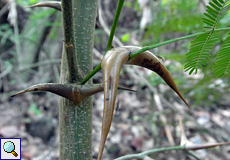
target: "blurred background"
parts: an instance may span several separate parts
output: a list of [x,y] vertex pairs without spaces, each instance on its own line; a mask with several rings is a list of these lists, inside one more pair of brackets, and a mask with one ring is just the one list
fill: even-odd
[[[211,60],[195,75],[189,75],[183,69],[186,54],[193,39],[179,41],[151,50],[155,54],[162,57],[166,66],[171,73],[182,94],[191,106],[190,110],[170,88],[164,82],[158,75],[146,69],[132,66],[124,66],[121,72],[119,84],[138,91],[136,92],[118,91],[117,106],[109,135],[106,144],[103,156],[105,160],[114,159],[123,155],[137,153],[155,148],[180,145],[180,134],[179,117],[183,117],[184,130],[189,140],[195,143],[209,143],[230,141],[230,121],[229,76],[218,78],[214,77],[212,70],[215,60],[214,56],[219,50],[223,40],[227,37],[227,32],[221,32],[221,39],[211,53]],[[18,91],[39,83],[55,83],[59,82],[62,45],[63,41],[61,12],[48,8],[25,8],[43,0],[0,0],[0,138],[18,137],[22,138],[22,160],[58,160],[58,96],[46,92],[28,93],[13,98],[9,97]],[[147,46],[202,31],[203,24],[201,19],[209,0],[195,0],[191,1],[177,0],[126,0],[121,13],[113,44],[114,47],[125,45]],[[97,23],[95,31],[93,63],[95,67],[99,64],[106,48],[110,28],[112,24],[116,9],[117,1],[111,0],[101,0],[99,3]],[[94,96],[93,117],[93,159],[96,159],[99,148],[103,102],[103,93],[99,93]],[[201,160],[225,160],[230,159],[230,146],[223,146],[205,150],[193,151]],[[184,151],[167,151],[150,155],[153,159],[164,160],[189,160],[195,159]],[[220,22],[219,27],[229,26],[230,15],[229,14]],[[93,83],[102,83],[102,72],[100,71],[93,78]]]

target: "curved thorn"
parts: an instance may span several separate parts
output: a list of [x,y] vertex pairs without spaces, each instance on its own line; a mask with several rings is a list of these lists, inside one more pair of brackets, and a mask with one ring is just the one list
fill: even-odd
[[61,2],[53,1],[47,1],[45,2],[40,2],[34,5],[28,6],[28,8],[42,7],[46,7],[53,8],[60,11],[62,10],[61,7]]
[[122,64],[126,62],[128,60],[130,51],[125,48],[120,47],[118,48],[114,48],[107,52],[107,53],[103,58],[101,64],[102,69],[103,73],[104,94],[104,105],[102,123],[101,138],[99,151],[98,160],[101,160],[105,144],[110,128],[112,122],[114,109],[116,97],[117,89],[118,87],[119,75]]
[[[10,97],[13,97],[20,94],[28,92],[41,91],[47,91],[58,95],[68,99],[69,100],[74,101],[72,102],[76,105],[79,105],[82,100],[96,93],[100,92],[104,90],[103,84],[85,85],[68,84],[50,83],[43,83],[45,84],[40,84],[34,85],[28,88],[16,93]],[[132,91],[134,91],[127,88],[119,86],[118,89]]]
[[[167,69],[158,58],[158,57],[154,55],[154,54],[149,51],[146,51],[139,54],[135,57],[127,62],[126,64],[131,64],[141,66],[151,70],[157,73],[177,94],[184,102],[189,108],[191,108],[190,107],[180,92],[175,83],[170,73]],[[126,46],[124,47],[130,49],[132,53],[133,53],[141,49],[141,47],[131,46]]]
[[219,146],[223,145],[227,145],[230,144],[230,142],[213,143],[199,144],[192,143],[192,142],[188,140],[186,135],[184,129],[182,122],[182,118],[183,117],[179,116],[179,123],[181,134],[181,139],[180,146],[184,146],[184,149],[191,150],[196,150],[208,148]]
[[190,140],[188,140],[186,135],[184,129],[182,121],[182,118],[179,114],[179,120],[180,132],[181,136],[180,134],[181,140],[180,145],[183,146],[186,144],[192,143],[188,141]]
[[15,94],[10,97],[13,97],[20,94],[28,92],[41,91],[46,91],[51,92],[58,95],[66,98],[73,101],[74,99],[72,92],[74,85],[68,84],[49,83],[43,83],[45,84],[40,84],[34,85],[28,88],[16,93],[17,94]]
[[101,160],[105,144],[110,128],[112,122],[115,103],[117,90],[119,79],[119,75],[121,67],[126,61],[128,63],[126,64],[131,64],[141,66],[149,69],[155,72],[162,77],[162,78],[179,96],[185,103],[188,107],[190,107],[189,106],[179,91],[171,75],[167,69],[155,55],[148,51],[143,52],[139,54],[135,57],[133,59],[129,60],[130,55],[141,48],[140,47],[132,46],[124,46],[122,47],[114,48],[107,52],[105,56],[103,58],[101,64],[102,69],[103,73],[104,93],[104,105],[102,123],[101,140],[99,149],[98,160]]

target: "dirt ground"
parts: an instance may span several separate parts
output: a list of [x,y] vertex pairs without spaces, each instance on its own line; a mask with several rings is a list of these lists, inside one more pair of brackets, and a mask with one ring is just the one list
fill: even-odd
[[[124,74],[121,78],[120,85],[129,85],[138,92],[119,91],[117,98],[118,107],[115,112],[113,121],[109,135],[106,144],[103,156],[103,159],[114,159],[123,155],[136,153],[157,148],[176,146],[180,144],[180,135],[179,117],[182,116],[185,133],[190,141],[200,144],[206,143],[225,142],[229,141],[230,133],[230,112],[227,105],[223,107],[209,109],[205,109],[201,107],[193,107],[189,110],[181,101],[174,101],[170,100],[167,102],[162,101],[163,110],[159,110],[153,101],[153,94],[149,94],[149,90],[146,85],[140,86],[134,82],[131,84],[123,79],[132,79],[130,75]],[[48,93],[26,93],[12,98],[6,93],[2,94],[0,101],[0,136],[5,138],[14,137],[20,137],[22,140],[22,159],[29,160],[42,159],[53,160],[58,159],[58,96]],[[93,117],[93,130],[92,134],[93,144],[93,149],[92,154],[94,159],[96,159],[99,147],[100,138],[101,122],[103,106],[103,93],[99,93],[94,96]],[[230,146],[227,145],[206,150],[190,151],[201,159],[208,160],[225,160],[230,159]],[[187,159],[195,159],[184,151],[167,151],[149,155],[154,159],[166,160]],[[167,128],[172,136],[171,141],[166,132]],[[17,87],[12,89],[12,93],[19,90]],[[168,87],[167,92],[172,93]],[[166,121],[162,121],[162,117],[164,117]],[[177,97],[174,93],[172,97]],[[100,73],[97,78],[100,78]]]

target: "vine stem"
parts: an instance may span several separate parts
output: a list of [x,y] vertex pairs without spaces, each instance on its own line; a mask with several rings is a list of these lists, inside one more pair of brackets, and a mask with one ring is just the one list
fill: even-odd
[[112,43],[115,32],[119,18],[122,8],[123,8],[124,0],[119,0],[117,6],[116,12],[113,23],[111,29],[107,45],[106,52],[104,53],[105,55],[107,51],[112,47]]
[[101,70],[101,62],[97,67],[84,78],[80,84],[83,85],[92,77],[99,71]]
[[[141,49],[137,51],[130,56],[130,60],[131,59],[135,57],[140,53],[145,51],[148,50],[155,48],[171,43],[182,40],[190,38],[204,34],[208,33],[213,32],[221,31],[230,30],[230,27],[226,27],[228,28],[215,29],[214,31],[212,30],[207,31],[203,32],[201,32],[185,36],[174,39],[168,40],[161,43],[156,44],[144,47]],[[101,62],[94,70],[87,75],[81,83],[82,84],[84,84],[93,76],[99,71],[101,70]]]
[[[113,39],[116,29],[120,14],[123,7],[124,1],[125,0],[119,0],[118,2],[116,11],[113,23],[111,29],[107,45],[106,50],[104,54],[106,54],[108,50],[112,47],[112,43]],[[86,83],[87,81],[99,71],[101,70],[101,62],[97,67],[84,78],[81,83],[82,85]]]
[[114,160],[125,160],[134,158],[141,159],[142,159],[148,155],[154,153],[163,151],[178,150],[184,150],[184,146],[175,146],[173,147],[168,147],[155,149],[146,151],[136,154],[132,154],[123,156],[116,159]]
[[130,58],[131,59],[135,57],[140,53],[145,51],[148,50],[155,48],[171,43],[181,40],[187,39],[190,38],[204,34],[208,33],[213,32],[221,31],[230,30],[230,27],[226,27],[228,28],[215,29],[214,31],[212,30],[207,31],[203,32],[201,32],[189,35],[182,37],[181,37],[174,39],[162,42],[162,43],[155,44],[153,45],[147,46],[139,50],[131,55]]

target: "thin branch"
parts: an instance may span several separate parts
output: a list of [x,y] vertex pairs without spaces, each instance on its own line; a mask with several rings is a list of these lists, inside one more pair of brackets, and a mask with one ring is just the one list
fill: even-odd
[[[117,25],[119,18],[121,10],[123,7],[124,0],[119,0],[117,6],[117,8],[113,23],[111,28],[111,32],[103,19],[102,14],[102,8],[100,4],[99,9],[99,20],[102,26],[106,33],[109,34],[109,38],[108,41],[106,51],[104,54],[106,54],[107,51],[112,47],[112,43],[113,39],[114,39],[116,43],[120,46],[122,46],[122,44],[116,36],[114,36]],[[110,32],[111,33],[110,34],[108,33]]]
[[[34,53],[33,62],[31,63],[37,63],[39,60],[40,54],[44,44],[48,36],[51,31],[52,27],[52,25],[48,25],[49,26],[45,26],[42,31],[42,33],[41,33],[36,46]],[[56,17],[57,16],[56,11],[51,14],[49,16],[47,20],[50,24],[51,24],[55,21]],[[33,67],[35,71],[38,71],[38,67]],[[31,79],[31,77],[28,78]]]
[[9,3],[9,9],[8,20],[9,20],[11,25],[13,25],[14,31],[14,35],[16,48],[17,60],[19,66],[20,66],[22,61],[21,50],[20,38],[19,33],[18,18],[18,13],[17,8],[15,0],[11,0],[7,3]]
[[9,8],[10,3],[6,3],[4,7],[2,9],[1,7],[0,13],[0,17],[2,17],[8,10],[8,6]]
[[[175,145],[175,142],[173,138],[172,133],[170,130],[169,126],[167,124],[167,119],[164,114],[160,114],[160,120],[163,122],[166,135],[168,140],[172,147],[173,146]],[[157,107],[160,112],[163,112],[163,106],[159,95],[157,94],[159,93],[153,93],[154,95],[153,94],[154,100],[155,102]]]
[[143,153],[133,154],[132,154],[120,157],[114,160],[125,160],[134,158],[138,159],[142,159],[148,155],[151,154],[158,152],[166,151],[175,150],[184,150],[184,146],[176,146],[172,147],[169,147],[154,149],[142,152]]
[[[108,41],[106,50],[105,55],[107,51],[112,47],[112,43],[115,32],[117,25],[121,10],[123,6],[124,0],[119,0],[118,3],[116,12],[113,23],[111,28],[110,35]],[[82,84],[84,84],[94,75],[100,70],[101,70],[101,63],[91,72],[82,80],[80,84],[84,85]]]
[[[181,40],[182,40],[194,37],[200,35],[205,34],[210,32],[214,32],[212,31],[207,31],[205,32],[201,32],[190,35],[185,36],[170,40],[160,43],[145,47],[144,47],[138,51],[134,53],[130,56],[130,59],[134,58],[136,56],[140,53],[145,51],[148,50],[155,48],[171,43]],[[84,84],[93,76],[99,71],[101,70],[101,63],[90,73],[89,73],[81,83],[82,84]],[[221,31],[230,30],[230,27],[227,28],[215,29],[215,31]]]
[[203,32],[196,33],[194,34],[181,37],[174,39],[173,39],[160,43],[145,47],[144,47],[130,56],[130,60],[131,59],[135,57],[140,53],[145,51],[148,50],[158,47],[171,43],[181,40],[182,40],[190,38],[201,35],[208,33],[213,32],[221,31],[230,30],[230,27],[226,27],[228,28],[215,29],[214,31],[212,30],[207,31]]
[[22,65],[19,69],[19,71],[22,71],[36,67],[47,65],[53,65],[51,64],[61,63],[61,59],[52,59],[50,60],[42,61],[35,63],[23,66]]
[[95,69],[86,76],[80,84],[83,85],[84,84],[92,77],[99,71],[101,70],[101,62]]
[[190,151],[187,151],[188,154],[193,157],[197,160],[202,160],[198,157],[196,156],[198,155],[196,155]]
[[[5,65],[7,65],[7,68],[0,73],[0,78],[2,78],[12,71],[13,67],[12,64],[7,61],[6,60]],[[2,63],[4,62],[0,60],[1,64]]]
[[[120,157],[114,160],[125,160],[133,158],[140,159],[142,159],[148,155],[153,153],[165,151],[174,150],[187,150],[185,151],[192,150],[197,150],[202,149],[209,148],[217,146],[226,145],[230,143],[230,142],[224,142],[222,143],[205,144],[202,145],[198,144],[194,144],[194,146],[193,147],[189,147],[185,145],[176,146],[172,147],[168,147],[156,149],[145,151],[141,153],[128,155]],[[194,158],[199,159],[198,157],[190,152],[187,153],[189,154],[194,157]],[[181,120],[180,118],[180,123],[182,126]]]
[[124,0],[119,0],[118,3],[116,12],[113,23],[112,25],[110,34],[106,50],[106,52],[112,47],[112,43],[115,32],[119,18],[122,7],[123,9]]

